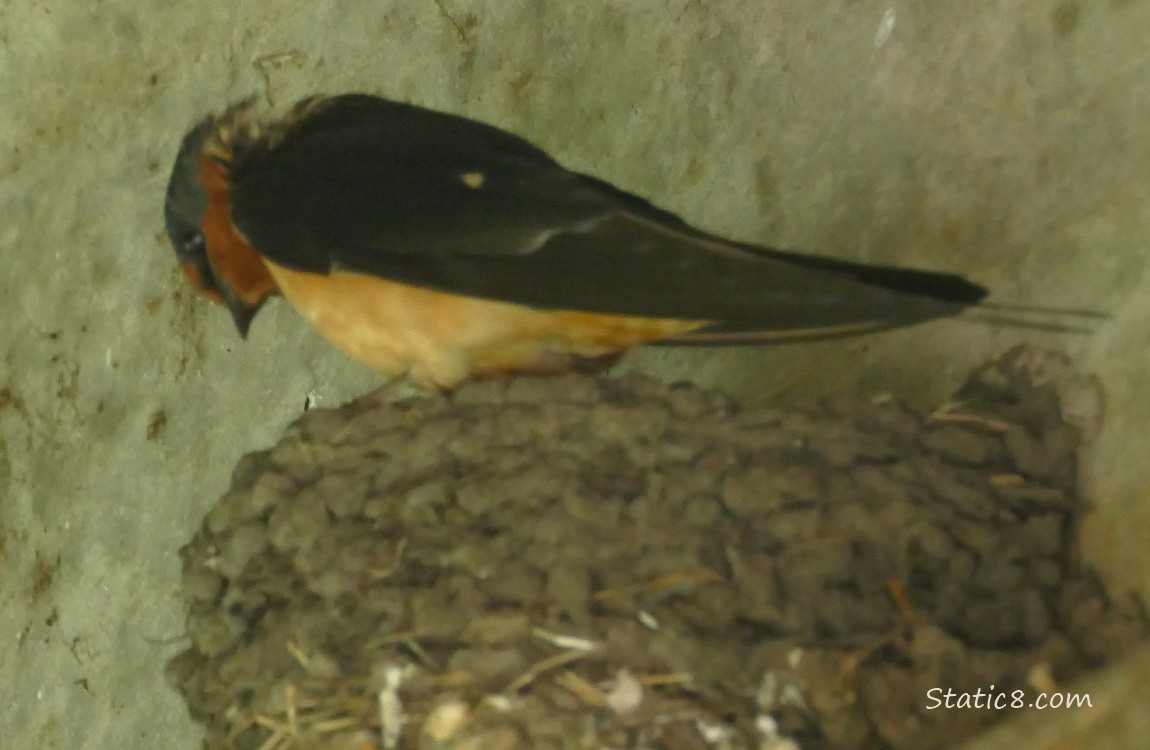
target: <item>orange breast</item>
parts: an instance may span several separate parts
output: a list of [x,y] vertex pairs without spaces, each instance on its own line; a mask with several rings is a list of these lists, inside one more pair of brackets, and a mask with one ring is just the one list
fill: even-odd
[[335,346],[361,362],[393,376],[406,375],[425,386],[452,387],[470,376],[512,372],[557,372],[571,368],[579,358],[595,357],[700,328],[705,322],[619,316],[563,311],[540,311],[519,305],[459,296],[408,286],[366,275],[338,272],[322,275],[294,271],[264,260],[280,291],[309,322]]
[[[202,230],[205,238],[208,256],[219,282],[225,285],[244,303],[255,306],[276,292],[275,285],[262,259],[233,226],[230,215],[230,196],[228,178],[223,166],[209,157],[200,156],[198,176],[207,196],[208,205],[203,218]],[[203,284],[195,270],[185,266],[185,271],[199,290],[204,291]],[[218,293],[206,292],[206,296],[221,304],[225,302]]]

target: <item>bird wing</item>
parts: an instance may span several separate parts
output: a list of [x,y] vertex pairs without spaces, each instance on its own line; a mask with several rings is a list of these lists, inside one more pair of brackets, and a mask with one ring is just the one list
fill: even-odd
[[605,182],[564,169],[540,149],[510,133],[460,117],[364,95],[329,98],[279,142],[238,159],[231,169],[231,220],[259,253],[281,266],[319,274],[339,270],[372,275],[445,292],[550,309],[710,321],[716,331],[807,332],[813,335],[891,328],[954,313],[986,296],[984,288],[953,275],[831,260],[733,242],[693,229],[679,218]]

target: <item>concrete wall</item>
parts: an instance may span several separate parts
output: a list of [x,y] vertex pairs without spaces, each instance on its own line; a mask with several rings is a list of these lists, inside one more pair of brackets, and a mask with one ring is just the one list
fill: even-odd
[[756,400],[829,390],[890,391],[929,407],[944,397],[969,367],[1019,341],[1062,347],[1104,380],[1110,417],[1091,454],[1099,509],[1086,547],[1117,586],[1150,592],[1150,476],[1147,239],[1150,234],[1150,50],[1147,0],[973,0],[949,3],[860,0],[581,0],[412,0],[158,4],[16,0],[0,6],[0,544],[0,736],[7,748],[193,748],[199,735],[159,673],[182,629],[175,550],[189,537],[242,453],[266,445],[312,396],[329,405],[370,388],[378,379],[328,348],[281,302],[259,316],[247,345],[238,340],[225,313],[191,297],[162,234],[161,195],[180,136],[203,113],[253,92],[282,104],[308,93],[362,89],[482,118],[527,134],[573,168],[593,172],[651,198],[707,229],[751,240],[857,259],[918,264],[967,274],[994,287],[996,301],[1106,310],[1114,315],[1091,337],[1059,336],[948,321],[866,340],[755,352],[647,352],[627,364],[731,388]]

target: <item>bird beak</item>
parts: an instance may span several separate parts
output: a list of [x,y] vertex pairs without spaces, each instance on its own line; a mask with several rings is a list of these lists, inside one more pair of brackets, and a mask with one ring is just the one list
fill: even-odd
[[249,304],[238,297],[227,285],[223,285],[221,292],[225,302],[232,316],[235,325],[242,339],[246,340],[251,323],[263,302],[253,305]]

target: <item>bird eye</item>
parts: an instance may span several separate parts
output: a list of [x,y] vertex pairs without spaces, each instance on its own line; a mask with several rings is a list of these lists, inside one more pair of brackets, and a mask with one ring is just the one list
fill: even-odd
[[182,243],[181,254],[184,257],[193,257],[203,255],[205,251],[205,241],[203,233],[197,231],[192,234]]

